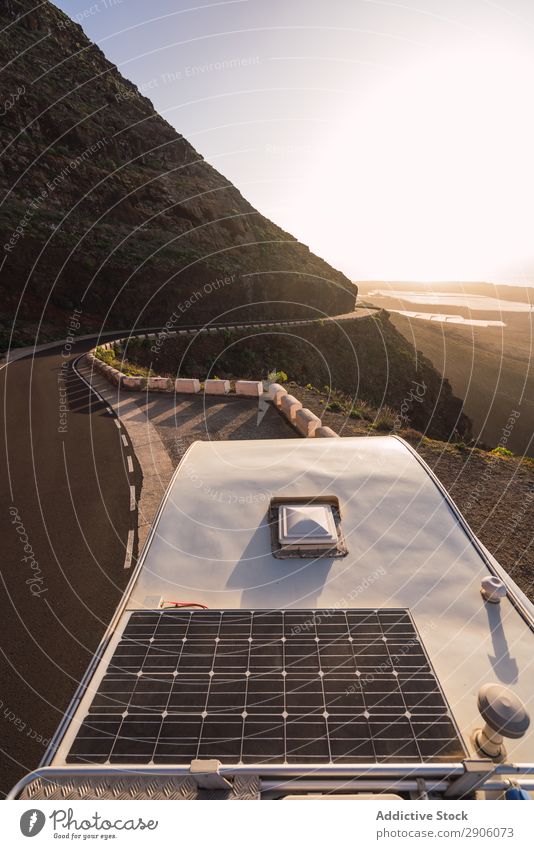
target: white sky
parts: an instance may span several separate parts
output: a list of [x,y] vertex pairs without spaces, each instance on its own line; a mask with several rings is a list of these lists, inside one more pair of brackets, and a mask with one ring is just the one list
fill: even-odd
[[534,2],[530,0],[418,0],[406,3],[377,0],[249,0],[200,4],[192,0],[96,0],[63,0],[57,4],[78,21],[114,63],[148,95],[158,110],[219,170],[229,178],[258,209],[354,279],[438,279],[534,281]]

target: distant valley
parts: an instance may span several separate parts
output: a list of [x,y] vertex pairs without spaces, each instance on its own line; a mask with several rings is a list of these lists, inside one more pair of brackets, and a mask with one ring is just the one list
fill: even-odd
[[[437,370],[450,381],[454,394],[465,399],[464,410],[473,422],[473,436],[492,447],[500,443],[517,454],[534,455],[533,423],[534,419],[534,371],[532,365],[534,337],[533,327],[534,289],[526,287],[475,283],[445,283],[417,284],[406,282],[371,282],[359,283],[361,300],[389,310],[393,324],[414,348],[430,359]],[[515,411],[519,413],[509,434],[505,434],[510,416]]]

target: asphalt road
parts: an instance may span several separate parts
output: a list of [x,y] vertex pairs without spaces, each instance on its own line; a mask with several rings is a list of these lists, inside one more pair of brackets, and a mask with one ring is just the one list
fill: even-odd
[[[135,482],[139,493],[140,473],[134,457],[134,475],[129,475],[125,458],[130,450],[124,446],[112,416],[72,371],[73,353],[90,349],[88,340],[73,347],[66,372],[62,368],[62,346],[10,364],[0,371],[3,441],[0,449],[1,591],[0,642],[0,792],[3,796],[22,775],[37,766],[119,601],[130,574],[124,567],[128,530],[135,525],[136,512],[130,512],[130,484]],[[60,407],[69,407],[66,416]]]
[[[36,768],[118,604],[131,572],[124,569],[128,531],[136,526],[136,514],[130,510],[130,484],[135,483],[138,497],[142,474],[130,448],[124,446],[113,416],[71,369],[76,356],[90,349],[98,341],[96,337],[77,342],[65,357],[62,342],[0,368],[0,389],[3,442],[0,448],[1,605],[0,636],[0,798],[4,796],[22,775]],[[372,310],[362,309],[341,318],[365,317]],[[129,475],[126,456],[132,454],[134,473]]]

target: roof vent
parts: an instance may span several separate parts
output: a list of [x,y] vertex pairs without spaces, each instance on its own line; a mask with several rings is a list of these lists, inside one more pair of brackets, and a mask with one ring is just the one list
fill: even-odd
[[331,557],[344,556],[347,552],[341,529],[341,521],[338,498],[330,496],[317,498],[291,497],[273,499],[270,506],[269,517],[272,533],[272,549],[275,557]]
[[325,504],[305,504],[301,505],[289,504],[280,504],[279,509],[279,542],[283,545],[309,545],[313,546],[324,545],[330,547],[337,542],[337,533],[331,505]]
[[485,684],[480,689],[478,695],[478,708],[486,724],[475,733],[475,741],[478,748],[482,753],[495,760],[502,760],[506,755],[503,738],[519,739],[524,736],[530,724],[530,717],[521,699],[512,691],[498,684]]

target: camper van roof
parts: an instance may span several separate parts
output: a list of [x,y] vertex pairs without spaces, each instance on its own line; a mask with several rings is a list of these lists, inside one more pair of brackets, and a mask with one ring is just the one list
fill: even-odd
[[[449,497],[419,456],[401,439],[390,437],[361,438],[208,442],[193,443],[176,471],[147,542],[129,592],[86,687],[64,728],[50,759],[52,766],[65,765],[77,734],[117,650],[146,611],[161,611],[162,602],[197,603],[218,613],[234,611],[250,618],[267,611],[308,611],[308,616],[343,614],[348,624],[360,615],[377,615],[381,622],[406,615],[425,652],[459,736],[460,756],[477,756],[471,733],[483,724],[477,703],[478,691],[487,682],[508,686],[532,710],[531,665],[534,654],[533,607],[471,532]],[[340,544],[338,551],[280,554],[273,521],[273,505],[295,502],[327,505],[330,545],[334,521]],[[531,727],[522,738],[505,741],[509,760],[534,762],[534,732]],[[499,605],[485,602],[480,592],[482,580],[493,574],[506,581],[508,593]]]

